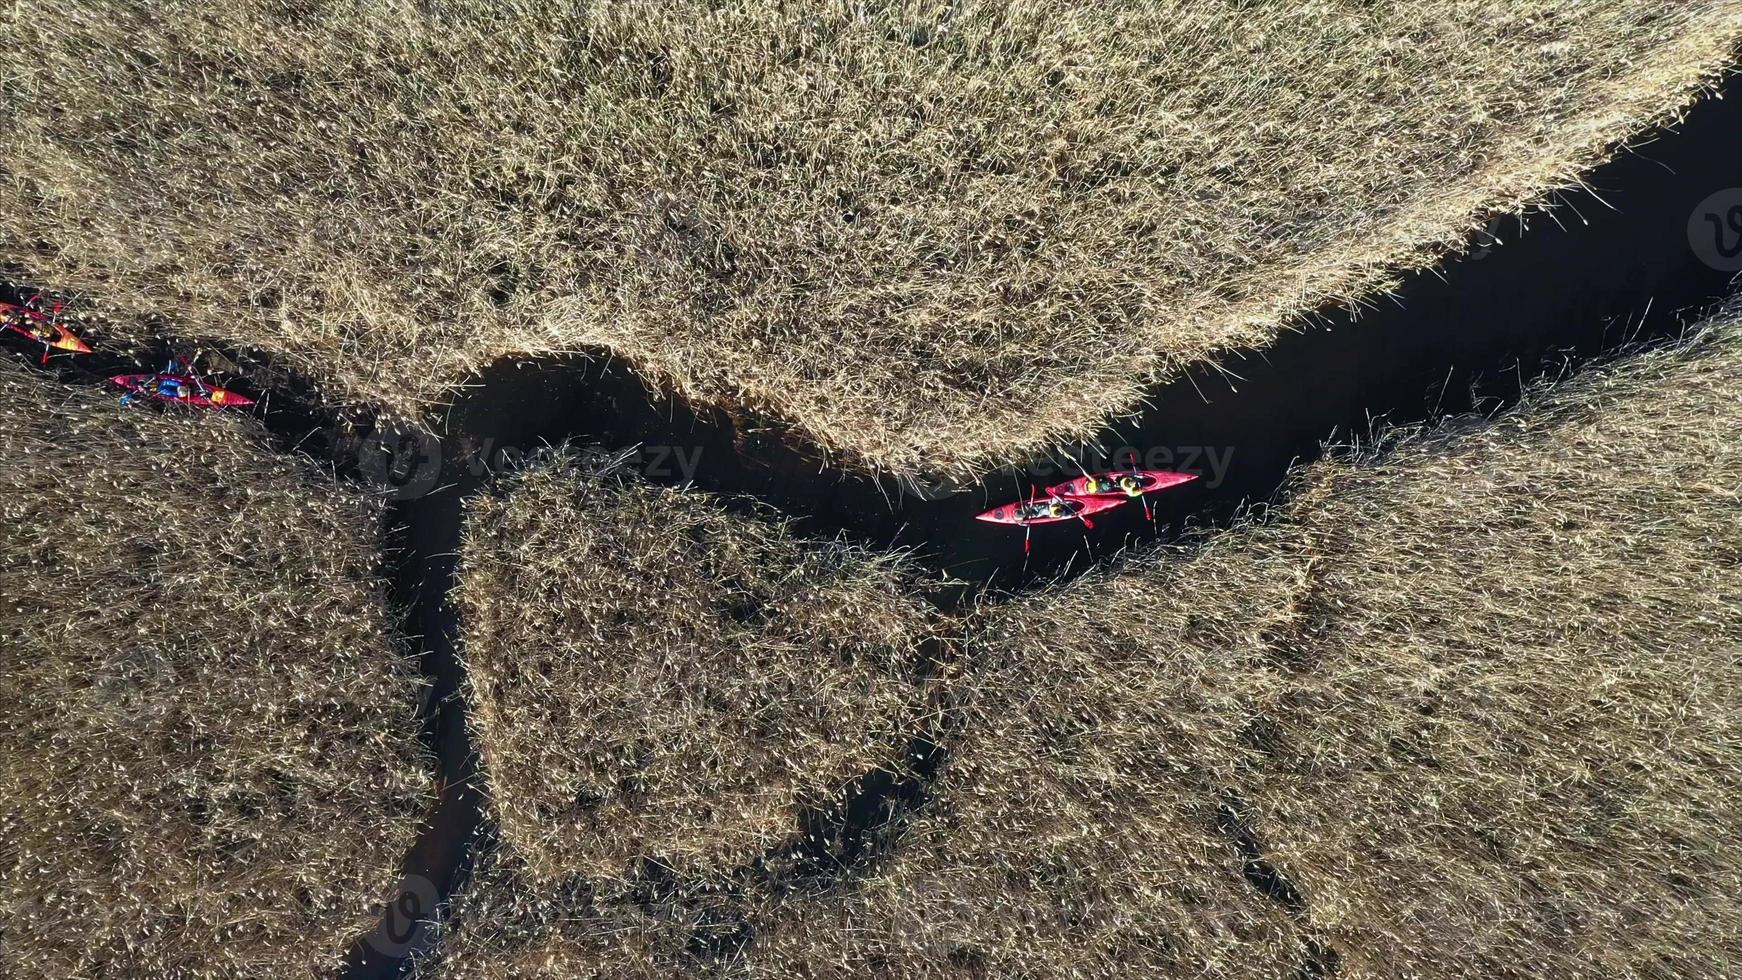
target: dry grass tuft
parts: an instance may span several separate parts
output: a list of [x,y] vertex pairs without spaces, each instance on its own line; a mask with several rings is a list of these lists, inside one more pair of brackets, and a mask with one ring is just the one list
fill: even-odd
[[448,907],[437,951],[415,963],[413,977],[443,980],[678,980],[712,972],[693,955],[691,944],[698,924],[696,913],[668,904],[651,915],[595,888],[596,883],[578,877],[554,886],[533,876],[512,847],[493,847],[482,853],[468,883]]
[[334,380],[342,393],[411,410],[498,354],[605,347],[693,399],[759,407],[792,421],[821,446],[885,469],[973,471],[1098,427],[1109,412],[1132,407],[1148,382],[1229,347],[1265,344],[1292,313],[1385,288],[1395,266],[1427,264],[1495,209],[1515,209],[1570,181],[1618,141],[1672,115],[1731,56],[1742,22],[1735,0],[1418,0],[1402,3],[1229,4],[1218,0],[1154,0],[1117,9],[1065,2],[889,3],[822,11],[814,5],[486,3],[108,3],[26,0],[1,13],[0,101],[10,128],[0,152],[0,257],[42,280],[181,316],[187,332],[286,351],[307,375]]
[[477,499],[468,515],[457,593],[475,736],[488,774],[493,816],[532,876],[546,882],[577,874],[627,881],[647,858],[684,873],[717,871],[747,862],[798,833],[800,810],[829,805],[852,779],[881,767],[898,765],[930,695],[927,648],[934,624],[930,608],[912,596],[899,562],[838,544],[800,542],[779,523],[728,514],[706,495],[577,474],[566,459],[520,476],[505,497]]
[[1329,932],[1352,976],[1688,977],[1724,975],[1742,954],[1741,861],[1722,843],[1735,833],[1742,780],[1742,518],[1742,317],[1734,315],[1690,351],[1660,353],[1541,392],[1528,409],[1475,432],[1418,439],[1374,464],[1320,468],[1275,545],[1306,557],[1298,624],[1271,644],[1284,692],[1262,716],[1252,786],[1276,860],[1299,879],[1314,923]]
[[1223,538],[1194,560],[1156,566],[1151,573],[1106,577],[998,611],[971,639],[972,675],[957,683],[964,719],[936,805],[899,844],[894,859],[837,902],[791,910],[768,931],[753,953],[758,976],[952,978],[985,977],[1276,978],[1290,976],[1301,963],[1309,936],[1281,905],[1264,900],[1242,876],[1246,858],[1220,829],[1223,792],[1242,778],[1242,724],[1277,694],[1266,668],[1268,638],[1287,620],[1291,586],[1285,563],[1256,556]]
[[0,363],[0,596],[0,910],[0,973],[8,977],[329,977],[395,882],[430,789],[414,718],[420,683],[391,636],[377,564],[379,508],[262,447],[249,420],[119,409],[112,395],[59,385]]
[[[1742,628],[1742,316],[1731,315],[1685,349],[1649,353],[1540,391],[1507,417],[1407,439],[1381,457],[1312,466],[1278,519],[1218,536],[1196,553],[1162,552],[1080,580],[1052,596],[990,610],[973,645],[975,674],[961,685],[966,729],[935,820],[903,845],[890,872],[830,907],[799,911],[758,949],[758,976],[1277,976],[1333,950],[1342,977],[1674,977],[1723,975],[1740,954],[1742,865],[1727,844],[1738,822],[1738,656]],[[1273,895],[1240,891],[1237,844]]]

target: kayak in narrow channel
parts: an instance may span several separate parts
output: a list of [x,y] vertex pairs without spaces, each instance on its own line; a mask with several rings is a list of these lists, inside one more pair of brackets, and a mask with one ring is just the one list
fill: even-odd
[[1160,470],[1129,470],[1085,475],[1047,489],[1048,494],[1064,497],[1135,497],[1165,490],[1197,479],[1197,474]]

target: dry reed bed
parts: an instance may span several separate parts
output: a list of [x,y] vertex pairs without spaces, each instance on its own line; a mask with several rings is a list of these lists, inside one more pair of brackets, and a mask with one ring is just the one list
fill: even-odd
[[0,913],[0,973],[8,977],[327,977],[338,967],[348,943],[371,927],[431,794],[414,718],[420,683],[392,635],[378,571],[379,506],[336,488],[311,467],[268,451],[250,419],[120,409],[111,394],[60,385],[0,363],[0,596]]
[[[1742,915],[1733,899],[1742,868],[1728,843],[1737,825],[1742,614],[1742,317],[1727,315],[1686,348],[1641,355],[1537,391],[1505,417],[1402,438],[1382,455],[1310,466],[1278,516],[1215,537],[1199,550],[1155,553],[1081,579],[1044,599],[989,609],[975,635],[962,738],[935,824],[905,842],[891,868],[836,906],[803,911],[759,949],[758,976],[1279,976],[1308,961],[1308,943],[1336,952],[1342,977],[1720,977],[1741,954]],[[1238,892],[1241,835],[1282,875],[1275,900]]]
[[838,900],[783,909],[751,953],[756,976],[821,978],[894,977],[1279,978],[1293,975],[1304,960],[1311,927],[1257,892],[1243,876],[1246,859],[1221,829],[1223,790],[1243,783],[1243,724],[1277,696],[1280,684],[1268,669],[1270,639],[1287,618],[1298,581],[1290,555],[1256,555],[1238,535],[1225,535],[1191,559],[1159,561],[1111,575],[1095,574],[1054,594],[994,609],[970,636],[971,667],[956,688],[963,720],[935,804],[898,845],[892,859]]
[[1522,208],[1600,160],[1616,142],[1672,117],[1732,54],[1742,20],[1735,0],[1441,0],[1375,4],[1229,4],[1213,0],[1156,0],[1114,9],[1061,1],[867,4],[827,11],[805,4],[458,2],[418,5],[22,2],[0,13],[0,104],[11,128],[0,150],[0,258],[45,281],[106,296],[126,309],[170,312],[190,334],[285,351],[305,374],[333,381],[337,393],[412,411],[496,355],[607,347],[687,397],[770,411],[855,465],[970,473],[1098,427],[1110,412],[1131,408],[1151,381],[1224,349],[1264,344],[1293,313],[1385,289],[1395,268],[1430,263],[1491,212]]
[[[959,727],[935,799],[884,858],[826,895],[773,897],[741,882],[711,923],[616,912],[513,871],[484,876],[451,943],[443,978],[749,975],[778,978],[1310,977],[1312,963],[1346,977],[1667,977],[1723,975],[1737,956],[1739,863],[1727,845],[1738,820],[1738,655],[1742,640],[1742,316],[1727,315],[1685,346],[1634,356],[1537,390],[1506,416],[1399,435],[1385,451],[1310,466],[1280,511],[1197,543],[1136,556],[1046,594],[983,608],[969,634],[966,675],[950,685]],[[712,927],[744,923],[727,962],[686,959],[684,927]]]
[[666,895],[642,909],[600,882],[577,876],[555,886],[534,876],[510,844],[484,850],[467,884],[446,908],[437,947],[415,960],[411,976],[444,980],[679,980],[722,972],[717,964],[705,965],[692,945],[693,938],[708,927],[710,915],[722,921],[743,911],[733,907],[740,896],[724,894],[698,902],[695,893]]
[[579,473],[574,456],[522,474],[502,496],[478,497],[469,508],[457,587],[472,724],[487,776],[493,817],[530,876],[548,883],[575,875],[627,883],[652,859],[682,874],[708,874],[744,864],[798,833],[800,811],[833,803],[852,779],[881,767],[901,766],[908,737],[924,722],[933,685],[926,677],[934,614],[913,593],[900,562],[833,542],[802,542],[778,522],[728,513],[706,495]]

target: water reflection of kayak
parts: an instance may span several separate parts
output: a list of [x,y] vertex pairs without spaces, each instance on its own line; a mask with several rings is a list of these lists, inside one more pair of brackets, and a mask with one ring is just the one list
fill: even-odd
[[1053,496],[1098,498],[1105,497],[1129,498],[1162,491],[1197,479],[1197,474],[1160,470],[1130,470],[1086,475],[1049,488],[1045,491]]
[[976,519],[990,523],[1023,526],[1048,524],[1079,519],[1124,505],[1126,498],[1106,496],[1072,497],[1053,495],[1048,497],[1005,504],[978,515]]

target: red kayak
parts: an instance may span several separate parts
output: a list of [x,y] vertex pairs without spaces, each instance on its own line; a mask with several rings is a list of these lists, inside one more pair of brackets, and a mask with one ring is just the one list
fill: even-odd
[[1086,475],[1046,489],[1048,494],[1065,497],[1108,498],[1128,499],[1168,489],[1197,479],[1197,474],[1159,470],[1129,470]]
[[19,305],[0,302],[0,327],[16,333],[44,346],[43,363],[47,362],[48,353],[50,349],[78,353],[91,353],[90,346],[57,320],[60,304],[54,304],[53,313],[45,314],[34,307],[34,298],[30,303]]
[[1121,506],[1126,502],[1125,498],[1107,496],[1075,497],[1053,495],[1049,497],[1006,504],[977,515],[976,519],[984,522],[1027,527],[1076,520]]
[[140,398],[153,398],[161,401],[203,408],[241,407],[253,404],[252,399],[224,388],[211,385],[187,375],[164,373],[150,374],[128,374],[113,376],[109,380],[125,389],[124,404]]

